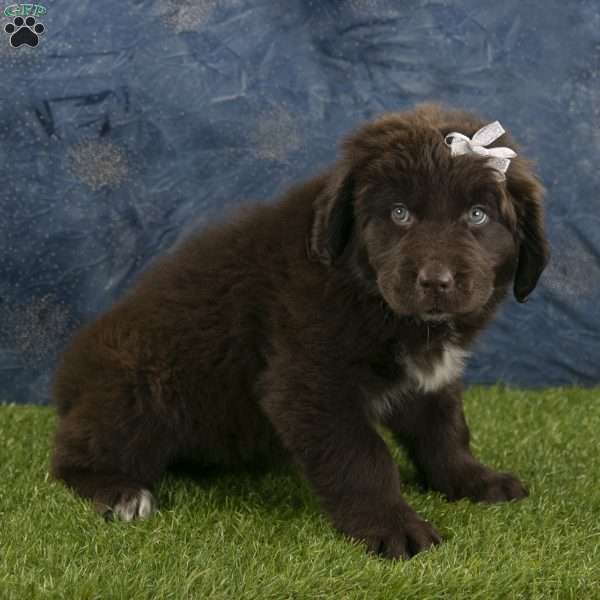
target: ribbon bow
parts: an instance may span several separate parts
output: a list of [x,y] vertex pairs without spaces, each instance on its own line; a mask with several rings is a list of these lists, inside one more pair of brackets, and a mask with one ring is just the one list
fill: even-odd
[[505,179],[505,174],[510,164],[510,159],[517,156],[516,152],[507,147],[503,147],[485,148],[502,136],[505,131],[498,120],[481,128],[470,138],[463,134],[456,132],[452,132],[445,137],[445,142],[449,147],[451,152],[451,156],[457,156],[467,154],[472,154],[489,157],[488,163],[499,172],[501,181]]

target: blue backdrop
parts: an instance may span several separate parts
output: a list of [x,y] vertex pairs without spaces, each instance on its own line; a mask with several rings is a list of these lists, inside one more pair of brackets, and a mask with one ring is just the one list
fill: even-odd
[[483,339],[468,373],[470,381],[533,386],[600,382],[600,3],[595,0],[398,0],[180,0],[135,1],[45,0],[46,14],[37,18],[46,28],[37,47],[12,47],[4,27],[13,17],[0,20],[0,401],[47,403],[50,377],[58,354],[75,328],[109,306],[157,255],[171,248],[187,234],[249,199],[271,199],[294,181],[309,176],[334,159],[338,137],[362,121],[384,111],[402,109],[428,99],[476,111],[491,120],[499,119],[539,164],[539,173],[548,190],[547,219],[554,259],[528,305],[521,306],[510,300]]

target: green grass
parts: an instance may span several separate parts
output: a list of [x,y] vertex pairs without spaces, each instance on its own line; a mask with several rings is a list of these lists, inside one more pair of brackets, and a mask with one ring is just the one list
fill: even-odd
[[162,510],[149,521],[130,523],[104,523],[89,507],[47,476],[49,441],[56,421],[50,408],[0,406],[0,599],[64,598],[257,599],[441,599],[600,599],[600,390],[568,389],[530,392],[477,388],[467,394],[466,411],[473,433],[473,448],[483,460],[494,467],[515,472],[529,485],[531,497],[521,502],[502,505],[475,505],[465,501],[449,504],[439,495],[417,489],[413,470],[399,452],[397,458],[406,481],[405,492],[413,507],[436,526],[446,540],[442,545],[407,562],[392,563],[366,555],[360,546],[350,544],[331,530],[306,484],[291,469],[262,473],[208,473],[198,481],[169,475],[157,491]]

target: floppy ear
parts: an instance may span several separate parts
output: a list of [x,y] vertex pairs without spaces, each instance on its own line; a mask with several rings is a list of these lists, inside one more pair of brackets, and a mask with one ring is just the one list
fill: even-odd
[[350,238],[354,221],[353,208],[353,202],[354,182],[349,168],[342,165],[333,170],[327,180],[324,188],[317,196],[314,203],[314,216],[312,228],[309,238],[309,250],[312,257],[328,265],[332,264],[342,253]]
[[513,161],[507,179],[508,191],[513,198],[517,217],[517,231],[520,242],[518,260],[514,284],[514,296],[520,302],[526,302],[529,295],[536,286],[538,280],[550,258],[549,248],[544,229],[544,216],[542,203],[544,194],[544,189],[537,179],[532,175],[522,161]]

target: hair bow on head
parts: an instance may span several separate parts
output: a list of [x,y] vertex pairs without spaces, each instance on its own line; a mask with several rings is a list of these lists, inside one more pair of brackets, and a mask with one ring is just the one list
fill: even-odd
[[451,152],[451,156],[457,156],[467,154],[472,154],[489,157],[488,164],[498,171],[501,180],[505,180],[505,174],[510,164],[510,159],[517,156],[516,152],[507,147],[503,147],[485,148],[502,136],[505,131],[498,120],[481,128],[470,138],[463,134],[456,132],[452,132],[445,137],[445,142],[449,147]]

